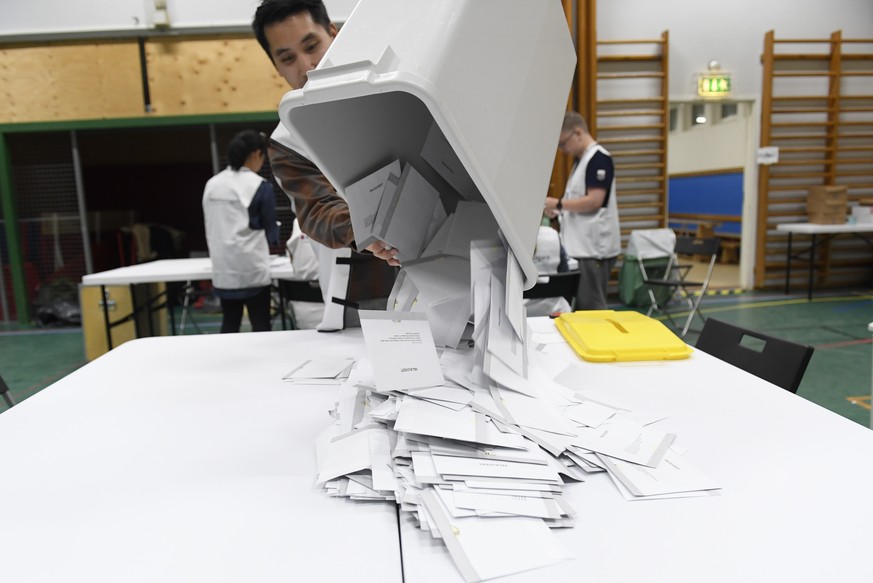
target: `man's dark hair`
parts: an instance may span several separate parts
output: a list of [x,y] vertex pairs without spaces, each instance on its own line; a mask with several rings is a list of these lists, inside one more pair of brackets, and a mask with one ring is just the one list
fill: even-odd
[[238,171],[245,163],[250,154],[260,150],[266,155],[266,143],[265,136],[260,132],[253,130],[243,130],[234,135],[230,141],[227,148],[227,156],[229,165],[233,170]]
[[308,12],[311,16],[313,21],[328,31],[331,23],[325,6],[322,0],[263,0],[255,13],[252,25],[256,38],[271,60],[272,60],[269,44],[266,38],[264,30],[269,25],[284,21],[286,18],[302,12]]

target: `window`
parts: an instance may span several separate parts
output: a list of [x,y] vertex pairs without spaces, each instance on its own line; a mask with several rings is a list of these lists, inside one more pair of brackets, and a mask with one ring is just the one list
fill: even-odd
[[738,115],[738,103],[721,103],[721,119],[726,119]]
[[692,127],[699,125],[707,124],[707,118],[706,107],[704,103],[694,103],[691,108],[690,125]]

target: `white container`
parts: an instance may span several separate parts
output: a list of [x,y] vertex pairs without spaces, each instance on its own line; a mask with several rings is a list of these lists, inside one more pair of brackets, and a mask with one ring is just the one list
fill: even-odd
[[485,200],[523,269],[526,288],[536,283],[537,273],[532,257],[575,65],[575,53],[561,2],[550,0],[361,0],[328,50],[319,68],[311,72],[305,87],[286,93],[279,106],[280,119],[340,193],[345,187],[398,158],[410,163],[439,189],[450,213],[457,198],[453,190],[421,157],[422,145],[435,121],[475,185],[472,200]]
[[851,216],[855,218],[854,222],[857,224],[873,224],[873,206],[858,205],[851,207]]

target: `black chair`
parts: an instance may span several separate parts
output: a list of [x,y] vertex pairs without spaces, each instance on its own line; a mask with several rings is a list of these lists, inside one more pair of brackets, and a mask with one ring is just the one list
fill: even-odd
[[[640,263],[644,285],[648,290],[651,303],[647,313],[650,317],[656,311],[664,315],[674,327],[678,327],[672,316],[676,310],[672,307],[678,302],[689,312],[679,335],[683,338],[689,330],[694,316],[698,315],[705,323],[706,319],[699,310],[700,304],[706,293],[718,255],[721,240],[717,237],[707,238],[677,237],[674,251],[670,257],[662,278],[649,278],[644,265]],[[700,255],[708,258],[707,270],[702,282],[687,279],[691,268],[686,264],[680,264],[678,255]],[[656,289],[667,289],[669,299],[665,302],[657,301],[658,295]]]
[[0,395],[2,395],[3,399],[6,403],[8,408],[10,408],[16,404],[11,395],[9,387],[1,375],[0,377]]
[[[772,383],[791,392],[796,393],[814,350],[812,346],[802,345],[732,325],[710,317],[705,323],[696,345],[698,349]],[[744,338],[752,339],[746,343],[759,345],[752,347],[743,345]]]
[[537,299],[563,297],[571,306],[574,306],[579,284],[580,274],[579,270],[547,275],[548,281],[543,283],[537,282],[533,287],[523,292],[523,298],[528,299]]
[[278,284],[280,292],[280,297],[281,309],[287,314],[290,320],[290,329],[294,330],[299,328],[297,317],[290,302],[294,301],[303,302],[319,303],[323,302],[323,297],[318,281],[278,280]]

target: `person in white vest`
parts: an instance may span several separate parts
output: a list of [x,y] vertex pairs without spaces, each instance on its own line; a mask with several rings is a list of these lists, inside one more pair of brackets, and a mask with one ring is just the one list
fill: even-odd
[[607,309],[607,291],[610,274],[621,249],[620,232],[614,166],[611,156],[590,134],[584,118],[575,112],[566,112],[559,139],[558,148],[576,159],[562,198],[547,197],[545,201],[545,213],[551,217],[559,216],[562,242],[569,256],[578,259],[581,275],[575,310],[598,310]]
[[223,315],[221,333],[239,332],[244,306],[253,331],[271,330],[270,307],[270,260],[269,245],[278,245],[279,236],[273,187],[258,174],[265,161],[267,144],[265,136],[254,130],[245,130],[236,134],[229,143],[227,153],[229,166],[206,183],[202,200],[207,243],[212,264],[213,293],[220,299]]

